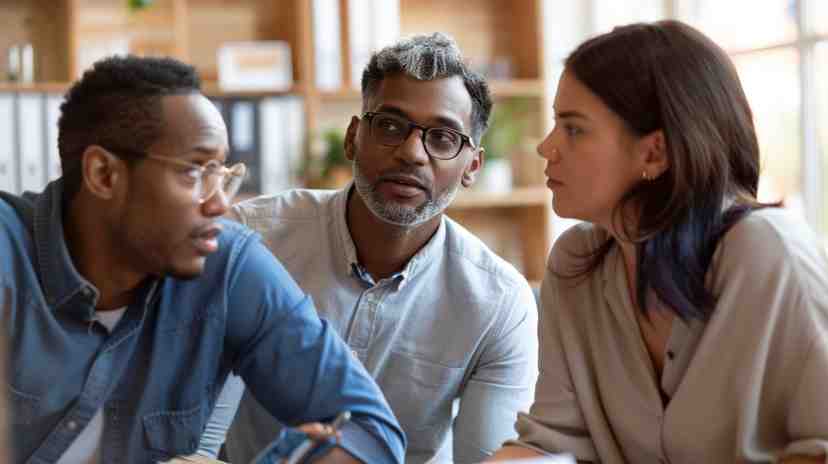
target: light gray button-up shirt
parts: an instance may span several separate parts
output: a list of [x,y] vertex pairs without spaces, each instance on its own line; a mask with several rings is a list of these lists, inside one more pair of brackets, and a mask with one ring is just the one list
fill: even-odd
[[[718,300],[708,322],[674,320],[666,348],[665,366],[658,380],[637,325],[635,308],[630,300],[623,257],[616,246],[586,279],[561,280],[548,271],[542,290],[541,338],[541,371],[536,400],[529,414],[519,417],[520,440],[512,443],[550,452],[571,452],[581,461],[611,464],[673,464],[771,462],[788,454],[828,454],[828,262],[814,235],[803,222],[776,208],[754,212],[732,227],[718,246],[708,276],[708,284]],[[586,255],[606,240],[606,232],[585,223],[568,231],[557,241],[548,265],[559,273],[569,273],[579,262],[574,255]],[[658,389],[670,398],[665,407]]]
[[[537,373],[537,309],[533,295],[525,278],[460,225],[445,217],[433,237],[397,275],[376,282],[361,266],[345,219],[349,188],[337,192],[301,190],[246,201],[233,208],[241,221],[261,234],[268,248],[278,257],[303,290],[312,296],[321,316],[329,320],[378,383],[408,437],[407,462],[417,464],[434,458],[436,462],[476,462],[516,435],[513,427],[518,412],[531,404]],[[228,438],[228,450],[232,462],[247,462],[273,438],[273,419],[246,394]],[[453,411],[455,400],[459,398],[459,411]]]

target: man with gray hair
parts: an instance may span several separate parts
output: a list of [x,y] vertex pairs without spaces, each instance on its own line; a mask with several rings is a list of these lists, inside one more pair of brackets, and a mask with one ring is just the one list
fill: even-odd
[[[515,434],[513,426],[518,411],[527,409],[532,402],[537,370],[537,307],[527,280],[461,226],[442,214],[461,187],[470,187],[483,164],[484,152],[478,143],[487,127],[492,104],[486,81],[467,67],[453,39],[440,33],[403,40],[374,54],[362,76],[363,114],[352,117],[345,139],[345,156],[353,162],[354,183],[339,191],[294,190],[241,202],[233,208],[236,218],[261,234],[268,248],[280,259],[305,292],[313,296],[321,316],[330,321],[381,388],[408,437],[407,462],[478,462]],[[244,395],[226,444],[230,462],[247,462],[273,438],[275,420],[248,393]],[[242,384],[237,380],[226,385],[223,398],[231,404],[241,396]]]

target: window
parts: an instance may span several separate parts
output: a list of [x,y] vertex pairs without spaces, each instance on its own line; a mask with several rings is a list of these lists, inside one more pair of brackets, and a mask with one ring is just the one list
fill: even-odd
[[614,26],[635,22],[655,21],[665,16],[664,7],[664,2],[661,0],[595,0],[593,4],[593,30],[596,34],[610,31]]
[[733,51],[765,47],[796,40],[797,34],[797,11],[795,2],[788,0],[730,0],[726,1],[716,0],[677,0],[676,5],[677,18],[696,27],[725,49]]
[[787,206],[804,213],[802,203],[800,159],[800,83],[798,77],[799,57],[796,49],[784,48],[737,55],[733,58],[753,113],[755,126],[760,147],[762,173],[760,183],[759,200],[764,201],[784,201]]
[[[815,88],[817,95],[817,139],[818,151],[821,158],[822,185],[822,192],[820,205],[821,217],[820,229],[828,247],[828,40],[820,42],[816,47],[815,58]],[[823,11],[828,15],[828,2],[825,2]],[[828,18],[821,23],[828,26]]]

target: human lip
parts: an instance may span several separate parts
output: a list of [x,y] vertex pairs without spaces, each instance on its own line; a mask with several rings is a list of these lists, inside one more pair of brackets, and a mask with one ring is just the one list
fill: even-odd
[[212,254],[218,250],[218,237],[222,230],[222,227],[218,224],[213,224],[211,225],[200,229],[193,234],[193,240],[195,247],[200,254],[205,255]]
[[380,180],[382,182],[390,182],[403,185],[405,186],[414,187],[422,190],[426,190],[424,183],[418,178],[414,176],[408,175],[389,175],[385,176],[382,176]]
[[417,178],[413,176],[401,175],[383,176],[380,181],[380,185],[386,193],[400,200],[412,199],[421,195],[426,194],[428,190],[423,183]]
[[546,184],[550,189],[564,186],[564,183],[552,177],[547,174],[547,182]]

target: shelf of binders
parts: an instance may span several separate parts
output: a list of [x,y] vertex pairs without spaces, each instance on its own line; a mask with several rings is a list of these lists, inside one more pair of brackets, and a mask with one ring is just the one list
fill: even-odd
[[[286,91],[233,90],[224,90],[214,81],[206,81],[202,83],[202,89],[204,94],[210,97],[237,98],[250,98],[254,99],[261,98],[289,96],[300,96],[304,95],[305,91],[302,87],[296,86]],[[67,91],[72,83],[64,82],[44,82],[28,83],[0,82],[0,92],[25,93],[63,93]]]
[[[309,146],[307,139],[329,128],[345,128],[352,115],[359,114],[359,79],[371,52],[401,36],[439,31],[453,35],[472,67],[489,77],[492,93],[498,101],[525,100],[522,112],[528,119],[523,145],[537,143],[548,129],[545,57],[541,9],[545,0],[271,0],[154,0],[146,10],[130,11],[125,0],[0,0],[0,23],[10,25],[0,39],[0,50],[13,43],[32,43],[35,51],[35,80],[44,82],[30,85],[0,84],[0,94],[9,109],[14,101],[22,101],[21,117],[36,109],[28,94],[48,94],[53,104],[96,58],[114,53],[169,55],[195,65],[203,79],[205,93],[220,105],[228,123],[233,156],[257,166],[259,177],[244,194],[276,192],[298,179],[293,171],[286,177],[282,160],[289,160],[292,171],[301,165]],[[462,192],[451,211],[523,270],[529,279],[539,280],[549,242],[549,196],[536,177],[518,173],[539,173],[536,156],[512,156],[515,187],[510,193]],[[274,41],[289,43],[294,86],[286,91],[226,91],[219,88],[217,49],[227,42]],[[25,163],[13,169],[22,177],[15,187],[27,187]],[[38,144],[22,146],[21,155],[35,153]],[[52,123],[45,128],[50,139],[42,144],[53,148]],[[522,253],[508,250],[518,243],[528,244]],[[0,159],[6,153],[0,142]],[[46,169],[49,179],[56,173]],[[23,95],[10,98],[3,93]],[[46,179],[42,174],[30,178]]]
[[[497,79],[489,81],[490,89],[494,98],[515,98],[519,97],[534,98],[541,98],[545,91],[544,81],[540,79],[514,79],[500,80]],[[324,100],[336,101],[338,100],[345,101],[356,100],[360,98],[361,94],[360,90],[348,88],[330,91],[319,91],[319,97]]]

